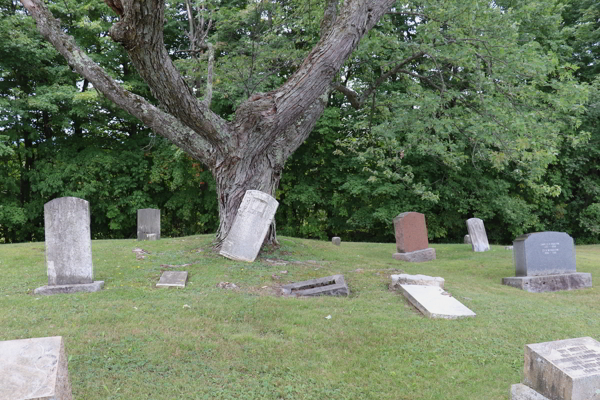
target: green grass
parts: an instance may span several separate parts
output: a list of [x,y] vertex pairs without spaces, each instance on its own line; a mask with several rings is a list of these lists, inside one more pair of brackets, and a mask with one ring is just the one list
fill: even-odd
[[[211,236],[198,236],[147,242],[128,240],[93,241],[94,279],[105,281],[105,289],[98,293],[45,296],[34,296],[32,290],[47,283],[43,243],[0,245],[0,340],[63,335],[69,359],[69,371],[75,399],[397,399],[508,399],[510,384],[521,382],[524,344],[587,336],[600,339],[600,291],[596,289],[534,294],[501,285],[501,278],[515,275],[511,252],[498,245],[484,253],[473,253],[468,245],[435,245],[438,259],[428,263],[409,263],[393,260],[394,244],[356,243],[343,242],[339,248],[331,243],[282,237],[280,249],[262,256],[254,263],[233,262],[210,252]],[[434,320],[423,317],[399,293],[388,290],[389,275],[402,272],[440,276],[446,279],[446,289],[478,315],[474,318],[457,320]],[[325,297],[298,299],[275,296],[279,284],[343,273],[352,293],[348,298]],[[190,272],[186,289],[155,289],[163,264],[194,264],[181,269]],[[577,246],[577,271],[591,272],[597,286],[600,275],[600,246]],[[131,249],[139,246],[152,253],[143,260],[137,260]],[[215,285],[223,280],[238,284],[239,291],[219,289]],[[265,259],[287,260],[287,266],[273,265]],[[272,274],[282,277],[273,281]]]

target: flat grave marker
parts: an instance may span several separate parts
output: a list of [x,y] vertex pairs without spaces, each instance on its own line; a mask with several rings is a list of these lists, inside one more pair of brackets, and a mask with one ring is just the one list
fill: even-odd
[[72,393],[68,375],[67,356],[61,336],[4,341],[0,341],[0,400],[72,400]]
[[282,294],[286,296],[319,296],[323,295],[338,296],[342,295],[345,296],[349,295],[349,290],[343,276],[339,274],[290,284],[282,286]]
[[185,288],[188,276],[188,271],[164,271],[161,276],[158,283],[157,282],[156,287],[170,287]]
[[456,319],[466,317],[473,317],[477,315],[453,297],[442,288],[438,286],[424,285],[407,285],[401,284],[400,287],[404,295],[409,301],[414,306],[426,316],[430,318],[435,318]]

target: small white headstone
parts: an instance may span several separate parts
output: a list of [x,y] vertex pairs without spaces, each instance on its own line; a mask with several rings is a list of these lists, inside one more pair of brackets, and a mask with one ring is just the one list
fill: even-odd
[[72,400],[72,392],[68,377],[68,370],[66,354],[62,336],[5,341],[0,342],[0,400]]
[[466,221],[468,231],[472,246],[473,252],[482,252],[490,250],[489,244],[487,236],[484,225],[482,220],[478,218],[471,218]]
[[223,243],[220,254],[228,258],[235,260],[253,262],[257,256],[260,250],[276,212],[279,203],[271,196],[260,191],[254,190],[247,190],[237,213],[233,224],[228,234]]
[[401,290],[410,302],[425,315],[430,318],[439,318],[454,319],[464,317],[474,317],[476,314],[438,286],[410,285],[400,285]]
[[160,209],[155,209],[148,208],[146,209],[137,209],[137,240],[159,240],[160,238],[161,227],[160,220]]

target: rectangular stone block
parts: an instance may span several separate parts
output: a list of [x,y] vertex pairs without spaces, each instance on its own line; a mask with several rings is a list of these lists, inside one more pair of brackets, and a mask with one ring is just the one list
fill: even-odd
[[573,239],[567,233],[561,232],[539,232],[520,235],[513,243],[513,255],[516,272],[516,276],[532,276],[562,274],[576,272],[575,252]]
[[392,279],[391,288],[394,289],[399,289],[401,284],[413,285],[436,286],[443,288],[445,282],[444,278],[438,277],[433,277],[419,274],[415,275],[403,274],[396,275],[391,275],[391,281]]
[[146,209],[141,209],[137,210],[137,241],[148,240],[159,240],[161,231],[160,218],[160,209],[155,209],[148,208]]
[[551,400],[537,392],[525,385],[521,384],[515,384],[511,386],[511,400]]
[[394,253],[392,256],[394,259],[403,261],[412,262],[424,262],[434,260],[436,259],[436,253],[434,248],[428,248],[426,249],[420,250],[404,253]]
[[404,295],[409,301],[414,306],[426,316],[430,318],[436,318],[455,319],[465,317],[474,317],[476,314],[438,286],[408,285],[399,285]]
[[427,231],[424,214],[413,212],[405,212],[394,218],[394,224],[397,249],[398,253],[407,253],[428,248],[428,240]]
[[44,204],[45,239],[48,280],[48,285],[88,284],[93,282],[93,274],[90,223],[89,203],[85,200],[73,197],[61,197]]
[[161,276],[159,281],[156,285],[156,287],[172,287],[185,288],[186,283],[188,275],[188,271],[164,271]]
[[570,273],[566,274],[562,274],[538,276],[512,277],[503,278],[503,284],[527,291],[535,293],[568,290],[573,290],[593,287],[592,286],[592,278],[590,273]]
[[600,343],[590,337],[570,339],[534,344],[525,345],[524,370],[524,378],[523,383],[549,399],[556,400],[595,400],[600,398]]
[[0,400],[72,400],[72,393],[68,375],[67,358],[62,337],[49,337],[4,341],[0,342]]
[[349,295],[349,290],[344,279],[343,275],[334,275],[295,283],[282,286],[282,294],[288,296],[315,296],[326,295],[337,296],[341,295],[345,296]]
[[251,262],[255,260],[261,248],[265,238],[268,232],[279,203],[274,198],[267,194],[256,190],[247,190],[237,213],[233,224],[228,234],[223,243],[220,254],[230,259]]
[[482,252],[490,250],[490,248],[487,236],[484,225],[482,220],[478,218],[471,218],[466,221],[467,228],[469,233],[469,237],[471,242],[473,251],[476,252]]

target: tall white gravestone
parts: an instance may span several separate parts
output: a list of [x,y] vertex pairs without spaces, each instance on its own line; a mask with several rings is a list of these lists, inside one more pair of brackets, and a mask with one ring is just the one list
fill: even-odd
[[67,358],[62,337],[49,337],[4,341],[0,342],[0,400],[72,400],[72,393],[68,375]]
[[48,280],[48,285],[35,289],[34,294],[49,294],[66,293],[82,291],[90,292],[100,290],[105,282],[93,280],[89,203],[85,200],[73,197],[63,197],[52,200],[44,205],[45,234],[46,257]]
[[220,254],[230,259],[250,262],[254,261],[260,250],[276,212],[279,203],[271,196],[263,192],[255,190],[247,190],[237,213],[233,224],[228,234],[223,243]]
[[472,246],[473,252],[482,252],[490,250],[489,244],[483,221],[478,218],[469,218],[466,222],[468,233]]
[[145,209],[141,209],[137,210],[137,241],[148,240],[159,240],[161,231],[160,218],[160,209],[154,209],[149,208]]

